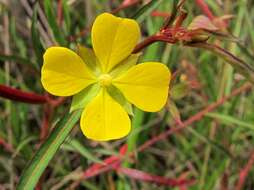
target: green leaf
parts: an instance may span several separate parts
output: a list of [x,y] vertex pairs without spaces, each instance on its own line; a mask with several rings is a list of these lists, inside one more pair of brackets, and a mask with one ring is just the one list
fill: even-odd
[[32,20],[31,31],[32,41],[33,45],[37,60],[40,66],[41,64],[42,66],[43,58],[43,54],[45,50],[44,49],[41,43],[38,31],[36,25],[37,21],[37,17],[38,7],[36,3],[33,13]]
[[[132,129],[129,135],[128,134],[127,142],[128,148],[128,152],[135,151],[135,149],[137,145],[141,133],[140,133],[144,126],[143,127],[143,123],[145,118],[145,113],[139,109],[137,108],[135,108],[134,113],[135,117],[133,117],[132,122]],[[123,164],[124,167],[130,167],[131,163],[129,161],[125,161]]]
[[97,83],[89,86],[77,94],[73,96],[72,102],[70,110],[70,112],[74,112],[72,111],[79,109],[84,109],[87,104],[98,94],[100,89],[100,85]]
[[65,38],[62,31],[58,25],[56,19],[57,18],[53,11],[52,6],[53,8],[52,1],[50,0],[44,0],[44,5],[45,11],[48,21],[53,33],[56,40],[60,45],[65,46],[66,46],[67,42],[65,39]]
[[103,164],[103,161],[94,156],[91,152],[87,149],[77,140],[75,140],[73,139],[67,142],[76,150],[84,157],[91,161],[96,163],[100,163]]
[[148,18],[148,17],[153,10],[156,9],[163,0],[151,0],[150,2],[145,5],[134,14],[131,18],[137,20],[137,22],[141,23],[142,22],[147,18]]
[[46,140],[41,146],[32,159],[27,165],[22,174],[20,178],[20,180],[17,186],[17,190],[33,190],[35,187],[40,177],[41,176],[48,165],[50,161],[56,153],[59,148],[71,131],[76,123],[79,119],[81,114],[81,110],[76,112],[71,113],[73,114],[68,114],[56,125],[54,129]]
[[134,115],[133,112],[132,106],[126,99],[120,90],[115,87],[116,86],[111,85],[111,86],[107,88],[107,91],[114,100],[118,102],[122,107],[123,105],[123,107],[128,114],[132,116]]

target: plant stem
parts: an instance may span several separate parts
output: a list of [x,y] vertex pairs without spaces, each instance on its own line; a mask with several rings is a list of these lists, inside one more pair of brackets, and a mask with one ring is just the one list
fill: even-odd
[[39,95],[34,93],[24,92],[20,90],[10,87],[4,85],[0,85],[0,97],[3,97],[11,100],[23,102],[33,104],[42,104],[47,102],[47,100],[46,96],[42,95]]

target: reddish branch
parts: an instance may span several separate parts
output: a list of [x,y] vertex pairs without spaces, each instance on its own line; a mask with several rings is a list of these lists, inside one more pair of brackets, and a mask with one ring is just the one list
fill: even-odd
[[254,164],[254,152],[252,152],[252,153],[249,160],[248,161],[245,167],[240,171],[239,178],[237,185],[235,189],[235,190],[239,190],[243,189],[247,176]]
[[151,16],[156,17],[161,17],[166,18],[170,16],[171,15],[167,12],[157,11],[153,11],[151,14]]
[[133,179],[150,182],[155,183],[161,185],[166,185],[171,187],[180,186],[184,186],[193,184],[195,181],[196,180],[175,179],[162,177],[160,176],[150,174],[146,172],[141,171],[136,169],[126,168],[120,167],[116,169],[117,172],[125,175]]
[[117,8],[112,11],[113,14],[115,14],[120,11],[127,8],[135,5],[139,3],[140,3],[141,0],[124,0],[121,4],[121,5],[117,7]]
[[212,20],[215,18],[215,17],[212,12],[209,8],[207,4],[206,4],[204,0],[196,0],[197,5],[199,6],[206,15],[206,16]]
[[[133,179],[145,181],[155,183],[162,185],[165,185],[173,187],[178,186],[186,185],[190,185],[194,183],[194,180],[177,179],[167,178],[160,176],[150,174],[136,169],[126,168],[120,167],[121,163],[125,157],[125,156],[127,152],[127,145],[125,144],[120,148],[119,155],[114,156],[116,155],[111,156],[103,161],[104,163],[105,164],[100,164],[98,163],[94,164],[86,170],[83,174],[82,179],[87,179],[95,176],[108,171],[114,170],[129,177]],[[79,182],[74,182],[75,186],[77,186]]]
[[12,145],[8,144],[4,139],[0,138],[0,145],[4,147],[5,149],[6,150],[10,152],[14,151],[13,150]]
[[44,110],[43,116],[41,129],[40,134],[40,141],[43,142],[46,138],[48,135],[49,130],[50,126],[50,123],[53,112],[53,107],[49,105],[45,105]]
[[58,26],[62,27],[61,26],[63,21],[63,11],[62,0],[58,0],[57,9],[57,20]]
[[21,90],[17,89],[7,86],[0,84],[0,97],[2,97],[11,100],[27,103],[34,104],[42,104],[47,103],[53,107],[59,106],[61,104],[65,101],[65,99],[64,97],[60,97],[56,99],[51,98],[49,95],[41,95],[31,92],[25,92]]
[[125,144],[121,146],[119,151],[119,155],[114,155],[107,158],[103,161],[103,164],[98,163],[94,164],[86,170],[85,171],[83,177],[83,179],[86,179],[95,176],[99,174],[110,170],[114,168],[119,167],[122,159],[126,153],[128,148],[126,144]]
[[47,98],[43,95],[39,95],[34,93],[26,92],[24,92],[20,90],[10,87],[4,85],[0,85],[0,97],[3,97],[11,100],[23,102],[33,104],[42,104],[47,102]]

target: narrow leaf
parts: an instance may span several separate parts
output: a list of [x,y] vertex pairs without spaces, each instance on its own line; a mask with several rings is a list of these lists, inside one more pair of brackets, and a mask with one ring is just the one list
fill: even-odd
[[221,120],[219,121],[225,124],[231,124],[246,128],[251,129],[249,130],[254,130],[254,125],[253,123],[245,122],[247,121],[242,121],[232,116],[223,114],[221,113],[207,113],[206,116],[216,119]]
[[81,113],[81,111],[77,111],[69,115],[67,114],[57,125],[51,133],[50,135],[35,154],[31,161],[29,162],[24,170],[17,186],[17,190],[33,190],[35,187],[40,177],[41,176],[48,165],[50,161],[56,153],[59,148],[69,134],[80,117]]
[[86,148],[77,140],[73,140],[75,139],[71,140],[68,143],[77,151],[84,157],[93,162],[103,164],[103,161],[99,159],[95,156]]
[[53,8],[52,3],[52,1],[50,0],[44,0],[44,5],[45,11],[48,21],[53,33],[56,40],[59,44],[65,46],[67,42],[66,41],[62,31],[61,30],[57,24],[56,18],[57,18],[53,11],[52,6]]
[[[3,62],[8,61],[12,61],[18,64],[28,66],[34,70],[38,71],[39,68],[38,67],[35,63],[30,60],[29,59],[14,55],[6,55],[0,54],[0,61],[3,61]],[[1,62],[0,63],[1,66]]]
[[145,5],[134,14],[131,18],[136,20],[140,23],[144,21],[150,14],[153,10],[157,8],[162,1],[163,0],[151,0],[150,2]]
[[41,65],[42,65],[43,60],[43,56],[42,58],[44,51],[44,49],[41,43],[38,31],[36,26],[37,20],[37,15],[38,7],[36,4],[33,12],[32,20],[31,31],[32,41],[33,45],[37,60],[40,66]]
[[230,64],[240,73],[248,79],[253,83],[254,83],[254,66],[249,64],[248,64],[239,58],[232,54],[226,50],[218,46],[213,44],[203,43],[189,43],[185,45],[187,45],[193,47],[202,48],[207,50],[210,51],[216,55],[220,57]]

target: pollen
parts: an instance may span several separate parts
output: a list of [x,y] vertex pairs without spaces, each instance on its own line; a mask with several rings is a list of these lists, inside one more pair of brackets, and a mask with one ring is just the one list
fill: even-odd
[[112,81],[112,77],[108,74],[103,74],[99,76],[99,84],[103,87],[105,87],[110,85]]

